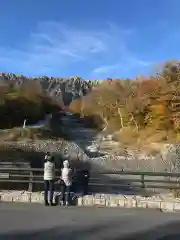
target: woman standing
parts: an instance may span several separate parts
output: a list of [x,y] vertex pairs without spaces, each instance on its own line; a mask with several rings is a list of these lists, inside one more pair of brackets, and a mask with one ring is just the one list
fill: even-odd
[[61,196],[63,204],[64,205],[68,206],[69,204],[70,206],[70,195],[72,183],[72,169],[70,168],[68,160],[65,160],[63,163],[63,167],[61,171],[61,180],[60,178],[61,184]]
[[55,158],[47,156],[49,157],[47,158],[45,163],[44,164],[44,185],[45,189],[44,194],[44,198],[45,206],[49,206],[48,197],[48,191],[50,194],[50,205],[53,206],[53,201],[54,189],[55,173],[55,168],[54,159]]

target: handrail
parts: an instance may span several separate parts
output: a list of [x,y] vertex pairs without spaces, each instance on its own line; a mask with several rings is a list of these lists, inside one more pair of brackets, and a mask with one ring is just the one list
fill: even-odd
[[[97,174],[102,175],[135,175],[155,176],[163,177],[180,177],[180,171],[179,173],[167,172],[145,172],[139,171],[141,172],[135,171],[130,171],[118,170],[116,171],[101,171],[97,172]],[[43,170],[43,168],[20,167],[1,167],[0,165],[0,172],[3,171],[25,171],[42,172]],[[61,170],[59,169],[54,170],[57,172]]]
[[[97,172],[95,177],[90,178],[89,186],[99,186],[120,187],[118,188],[125,187],[131,187],[144,189],[148,188],[161,189],[159,188],[170,189],[180,189],[180,173],[166,172],[141,172],[143,171],[138,172],[118,170],[119,171],[105,171]],[[19,167],[0,167],[0,183],[24,183],[28,184],[28,190],[33,192],[34,184],[39,184],[43,183],[43,168]],[[118,179],[112,179],[110,175],[127,176],[128,177]],[[159,179],[146,179],[149,177],[162,177]],[[127,175],[135,176],[139,176],[139,178],[131,178]],[[101,183],[101,178],[108,176],[107,180],[103,180]],[[60,169],[56,169],[56,173],[60,173]],[[56,174],[59,175],[55,178],[58,178],[60,174]]]

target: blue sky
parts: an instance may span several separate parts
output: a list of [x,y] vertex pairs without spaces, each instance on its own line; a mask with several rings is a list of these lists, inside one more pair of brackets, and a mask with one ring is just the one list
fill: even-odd
[[167,60],[176,59],[180,58],[179,46],[180,40],[180,13],[179,15],[180,4],[180,0],[73,0],[0,0],[0,27],[1,31],[0,38],[0,71],[12,72],[29,76],[60,76],[65,77],[76,76],[80,76],[87,79],[103,79],[109,77],[133,77],[140,75],[153,74],[158,64]]

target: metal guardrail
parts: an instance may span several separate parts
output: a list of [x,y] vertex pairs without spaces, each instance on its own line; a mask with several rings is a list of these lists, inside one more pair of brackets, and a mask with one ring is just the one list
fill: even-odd
[[[106,171],[107,172],[102,172],[96,173],[97,177],[91,178],[90,177],[89,186],[100,187],[106,186],[111,187],[116,187],[120,189],[125,187],[129,188],[130,187],[144,189],[148,188],[155,189],[173,189],[175,190],[180,189],[180,173],[164,172],[142,172],[122,171],[118,171],[114,172]],[[20,167],[4,167],[0,166],[0,183],[24,183],[28,184],[28,191],[33,191],[34,185],[43,183],[43,168]],[[110,177],[110,175],[115,175],[120,177],[127,176],[126,178],[120,178],[119,180],[115,180]],[[60,170],[56,169],[57,176],[56,178],[58,179],[60,175]],[[107,180],[99,181],[104,177],[108,177]],[[135,176],[138,177],[139,178],[135,178]]]

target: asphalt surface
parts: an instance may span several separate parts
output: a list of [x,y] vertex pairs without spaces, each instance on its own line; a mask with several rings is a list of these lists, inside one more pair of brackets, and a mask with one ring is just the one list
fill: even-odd
[[164,213],[157,210],[126,209],[110,208],[99,208],[69,207],[62,207],[58,206],[50,207],[46,207],[41,204],[4,203],[0,203],[0,239],[7,240],[7,239],[11,240],[32,239],[50,239],[48,240],[61,239],[65,240],[68,239],[89,240],[122,239],[131,240],[135,239],[142,240],[147,239],[145,240],[180,239],[180,214],[174,213]]

